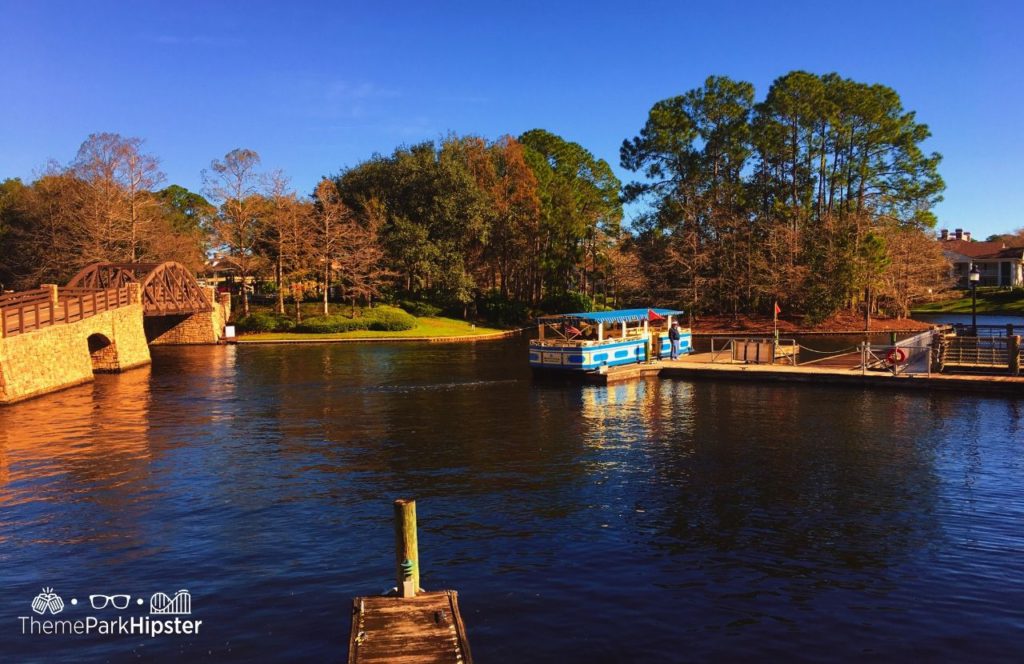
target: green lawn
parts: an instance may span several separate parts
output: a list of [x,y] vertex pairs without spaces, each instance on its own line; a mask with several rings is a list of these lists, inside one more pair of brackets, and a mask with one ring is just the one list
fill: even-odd
[[269,341],[276,340],[347,339],[440,337],[463,336],[481,336],[505,331],[500,329],[476,326],[461,320],[439,317],[417,318],[418,325],[414,329],[399,331],[383,331],[361,330],[342,333],[261,333],[240,335],[238,340],[265,340]]
[[[977,292],[977,314],[994,314],[1015,315],[1024,314],[1024,289],[1003,290],[994,288],[979,288]],[[923,304],[914,307],[914,312],[929,313],[959,313],[970,314],[972,310],[972,298],[969,291],[958,291],[955,297],[945,300]]]

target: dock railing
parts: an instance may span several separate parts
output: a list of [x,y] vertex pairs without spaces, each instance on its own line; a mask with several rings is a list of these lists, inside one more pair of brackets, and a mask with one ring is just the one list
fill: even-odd
[[1024,331],[1021,326],[1016,326],[1012,324],[998,325],[980,325],[972,326],[968,324],[959,323],[951,325],[951,327],[958,337],[1011,337]]
[[982,330],[966,329],[980,333],[976,335],[969,334],[943,335],[936,345],[936,364],[941,371],[1007,372],[1011,375],[1019,375],[1021,363],[1021,337],[1017,335],[981,335]]

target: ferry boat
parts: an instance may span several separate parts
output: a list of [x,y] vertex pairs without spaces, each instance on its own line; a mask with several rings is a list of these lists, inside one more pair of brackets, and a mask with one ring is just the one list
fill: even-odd
[[[605,370],[609,367],[670,358],[671,347],[668,332],[674,319],[685,313],[677,310],[654,308],[610,311],[571,313],[538,318],[538,338],[531,341],[529,347],[529,364],[534,369],[586,372]],[[692,330],[680,326],[680,354],[692,353]]]

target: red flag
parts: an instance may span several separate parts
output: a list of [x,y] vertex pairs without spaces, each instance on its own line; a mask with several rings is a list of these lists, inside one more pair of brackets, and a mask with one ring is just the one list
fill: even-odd
[[660,315],[652,309],[648,309],[647,315],[649,320],[652,321],[660,320],[664,320],[664,317]]
[[777,316],[781,313],[781,309],[776,301],[774,307],[774,312],[775,316]]

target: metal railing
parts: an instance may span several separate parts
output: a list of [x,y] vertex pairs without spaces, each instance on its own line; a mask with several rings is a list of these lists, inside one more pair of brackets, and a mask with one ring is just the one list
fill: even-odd
[[934,346],[930,344],[912,343],[900,343],[896,345],[884,344],[872,344],[864,341],[860,346],[860,352],[861,358],[859,368],[863,374],[869,371],[887,371],[895,375],[931,375],[934,361]]

